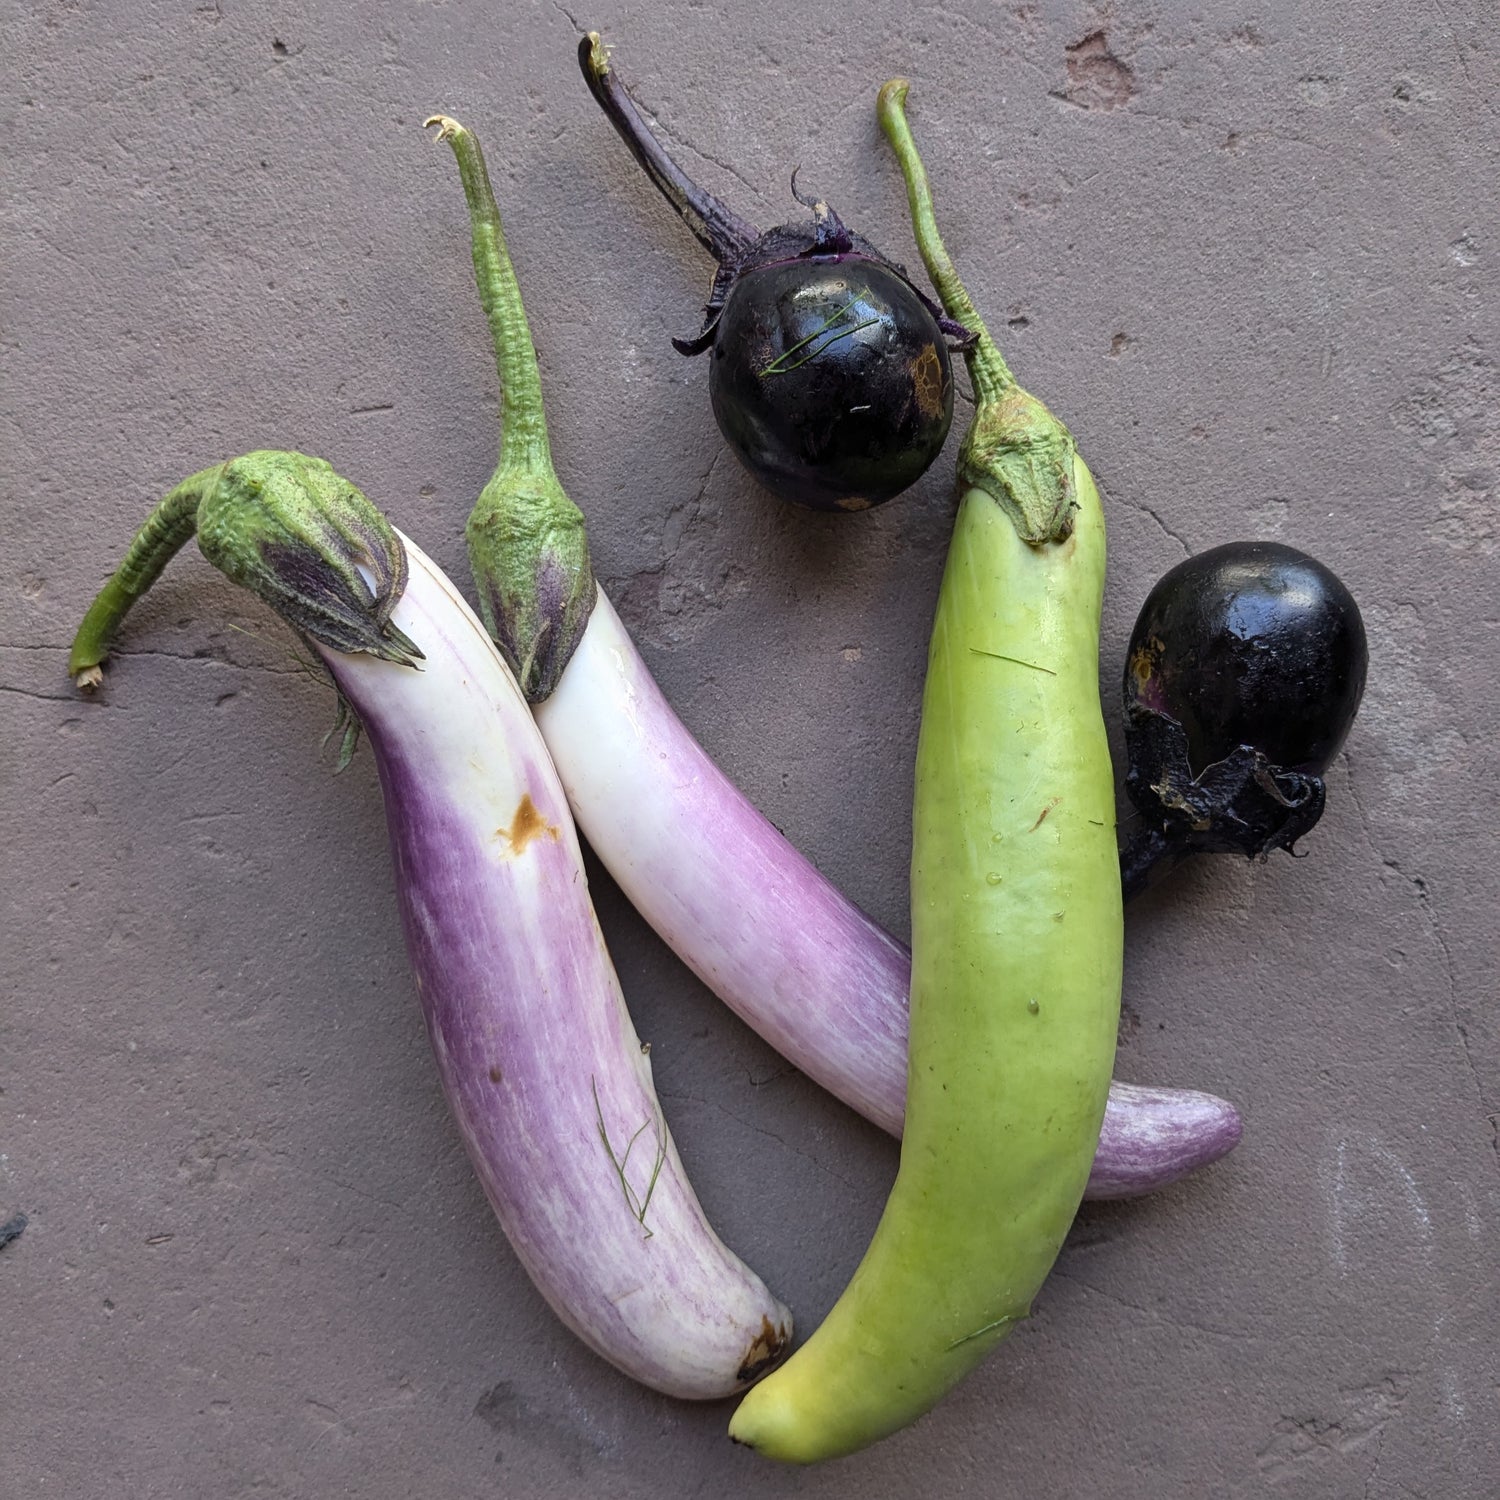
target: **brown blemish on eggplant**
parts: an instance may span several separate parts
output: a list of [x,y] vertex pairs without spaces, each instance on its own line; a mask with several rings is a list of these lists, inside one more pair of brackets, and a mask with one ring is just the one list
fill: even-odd
[[866,497],[855,495],[841,497],[836,503],[836,507],[839,511],[848,512],[859,512],[871,507],[871,501]]
[[522,798],[509,828],[497,830],[497,835],[508,840],[512,853],[520,855],[535,838],[545,836],[556,842],[560,836],[560,831],[556,826],[549,824],[536,807],[528,792]]
[[751,1382],[767,1371],[782,1358],[790,1341],[790,1335],[785,1328],[773,1325],[767,1317],[763,1316],[761,1329],[749,1347],[745,1358],[737,1372],[737,1379],[742,1382]]
[[488,1070],[488,1077],[492,1083],[499,1084],[503,1081],[503,1075],[502,1070],[499,1065],[491,1065]]
[[942,364],[936,346],[928,344],[914,360],[911,367],[914,392],[920,411],[929,419],[938,417],[943,408],[944,378]]
[[1035,832],[1041,825],[1048,815],[1061,801],[1061,797],[1054,797],[1042,810],[1029,832]]
[[1144,690],[1152,677],[1156,659],[1162,649],[1160,641],[1153,638],[1134,651],[1129,658],[1128,670],[1137,683],[1138,690]]

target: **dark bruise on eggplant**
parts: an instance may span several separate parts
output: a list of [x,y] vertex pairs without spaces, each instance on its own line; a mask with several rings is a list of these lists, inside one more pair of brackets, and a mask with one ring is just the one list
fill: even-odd
[[764,233],[689,180],[663,150],[609,60],[597,33],[580,42],[580,65],[593,95],[648,176],[718,263],[701,329],[693,338],[672,340],[685,356],[713,350],[709,384],[715,418],[726,441],[757,480],[780,499],[819,510],[859,510],[883,503],[910,486],[938,456],[952,421],[953,386],[949,348],[966,348],[973,338],[864,237],[848,229],[828,203],[792,188],[795,199],[811,211],[811,221],[774,227]]
[[1263,860],[1274,848],[1294,852],[1294,844],[1317,823],[1325,804],[1324,774],[1344,741],[1362,698],[1367,668],[1367,642],[1359,609],[1348,589],[1326,566],[1299,550],[1276,542],[1234,542],[1191,557],[1165,574],[1148,595],[1132,632],[1124,678],[1125,730],[1129,762],[1125,789],[1145,824],[1122,853],[1122,877],[1127,898],[1154,883],[1190,853],[1235,852]]

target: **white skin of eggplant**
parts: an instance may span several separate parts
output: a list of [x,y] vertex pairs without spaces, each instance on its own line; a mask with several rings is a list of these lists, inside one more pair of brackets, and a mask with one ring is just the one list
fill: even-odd
[[[737,1371],[764,1343],[766,1328],[790,1336],[791,1316],[709,1226],[667,1131],[650,1072],[594,914],[571,814],[530,711],[487,633],[449,580],[407,540],[410,581],[392,619],[426,654],[418,670],[362,656],[321,653],[363,723],[380,767],[408,944],[444,1090],[482,1184],[516,1253],[558,1316],[599,1354],[640,1382],[673,1396],[713,1400],[743,1388]],[[638,1129],[623,1175],[616,1165]],[[527,797],[536,816],[517,815]]]
[[[906,949],[837,891],[746,799],[704,752],[667,703],[602,589],[585,634],[553,694],[533,710],[576,817],[595,852],[636,908],[702,981],[768,1042],[821,1085],[891,1134],[900,1135],[904,1116],[910,959]],[[1224,1100],[1194,1091],[1117,1085],[1113,1088],[1087,1197],[1114,1197],[1152,1190],[1223,1154],[1239,1139],[1239,1115]]]

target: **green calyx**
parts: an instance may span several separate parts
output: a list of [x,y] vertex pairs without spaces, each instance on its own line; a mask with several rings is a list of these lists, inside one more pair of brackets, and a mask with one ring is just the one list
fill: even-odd
[[1073,530],[1075,442],[1067,428],[1041,401],[1020,387],[973,304],[943,244],[936,223],[929,182],[903,111],[910,86],[904,79],[894,79],[880,89],[877,108],[880,123],[896,155],[907,186],[909,207],[918,248],[947,314],[978,335],[965,354],[976,396],[975,413],[961,448],[958,473],[962,486],[989,494],[1012,521],[1021,539],[1033,547],[1066,540]]
[[305,638],[347,654],[363,653],[413,666],[423,654],[389,618],[405,587],[408,569],[401,538],[372,503],[324,460],[292,452],[256,451],[189,477],[158,504],[129,547],[125,559],[91,606],[74,641],[69,667],[80,688],[91,689],[99,684],[111,639],[136,599],[144,593],[195,530],[204,556],[230,578],[264,600]]
[[498,466],[475,505],[466,527],[469,558],[486,626],[530,703],[542,702],[553,692],[586,628],[597,597],[583,514],[565,493],[552,465],[536,354],[480,144],[473,134],[449,116],[437,115],[426,121],[454,151],[470,215],[472,256],[480,300],[489,325],[502,394],[503,424]]
[[466,524],[466,542],[485,625],[530,703],[542,702],[552,693],[586,629],[597,595],[582,512],[567,498],[549,463],[543,471],[502,465],[481,494]]
[[1015,384],[996,398],[976,402],[975,413],[960,449],[958,475],[962,487],[979,489],[990,495],[1009,516],[1022,540],[1033,546],[1064,539],[1071,534],[1076,504],[1073,475],[1076,445],[1069,431],[1040,400]]
[[405,548],[387,520],[364,495],[323,460],[292,452],[262,450],[227,463],[199,506],[197,530],[200,550],[221,572],[262,599],[301,634],[322,645],[349,654],[366,654],[412,666],[423,654],[389,619],[407,581]]

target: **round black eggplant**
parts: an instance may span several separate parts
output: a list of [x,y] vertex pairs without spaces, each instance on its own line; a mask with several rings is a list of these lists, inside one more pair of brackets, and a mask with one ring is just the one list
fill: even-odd
[[711,349],[710,395],[715,418],[727,443],[754,478],[783,501],[821,510],[863,510],[885,502],[909,487],[935,460],[951,425],[953,392],[949,347],[966,348],[973,336],[913,285],[903,269],[846,226],[827,203],[791,188],[798,202],[813,212],[809,222],[761,231],[690,180],[662,149],[595,33],[579,42],[579,61],[590,90],[642,168],[718,263],[701,330],[693,338],[672,340],[679,352],[693,356]]
[[1277,542],[1234,542],[1189,558],[1166,573],[1147,596],[1131,636],[1125,686],[1126,699],[1172,716],[1185,730],[1190,764],[1198,773],[1245,744],[1279,767],[1320,774],[1328,768],[1348,733],[1363,694],[1367,664],[1367,640],[1358,607],[1347,588],[1326,566],[1306,554]]
[[1343,743],[1360,704],[1367,672],[1367,640],[1358,607],[1343,582],[1315,558],[1278,542],[1235,542],[1193,556],[1166,573],[1149,594],[1132,632],[1124,677],[1125,725],[1129,763],[1125,788],[1145,823],[1121,857],[1126,896],[1134,895],[1192,852],[1238,852],[1256,859],[1293,846],[1320,818],[1325,798],[1323,775]]
[[710,396],[718,428],[747,469],[764,487],[783,500],[821,510],[861,510],[886,502],[911,485],[937,457],[952,422],[953,380],[945,340],[935,318],[887,263],[852,254],[782,261],[749,269],[736,277],[719,317],[710,370]]

